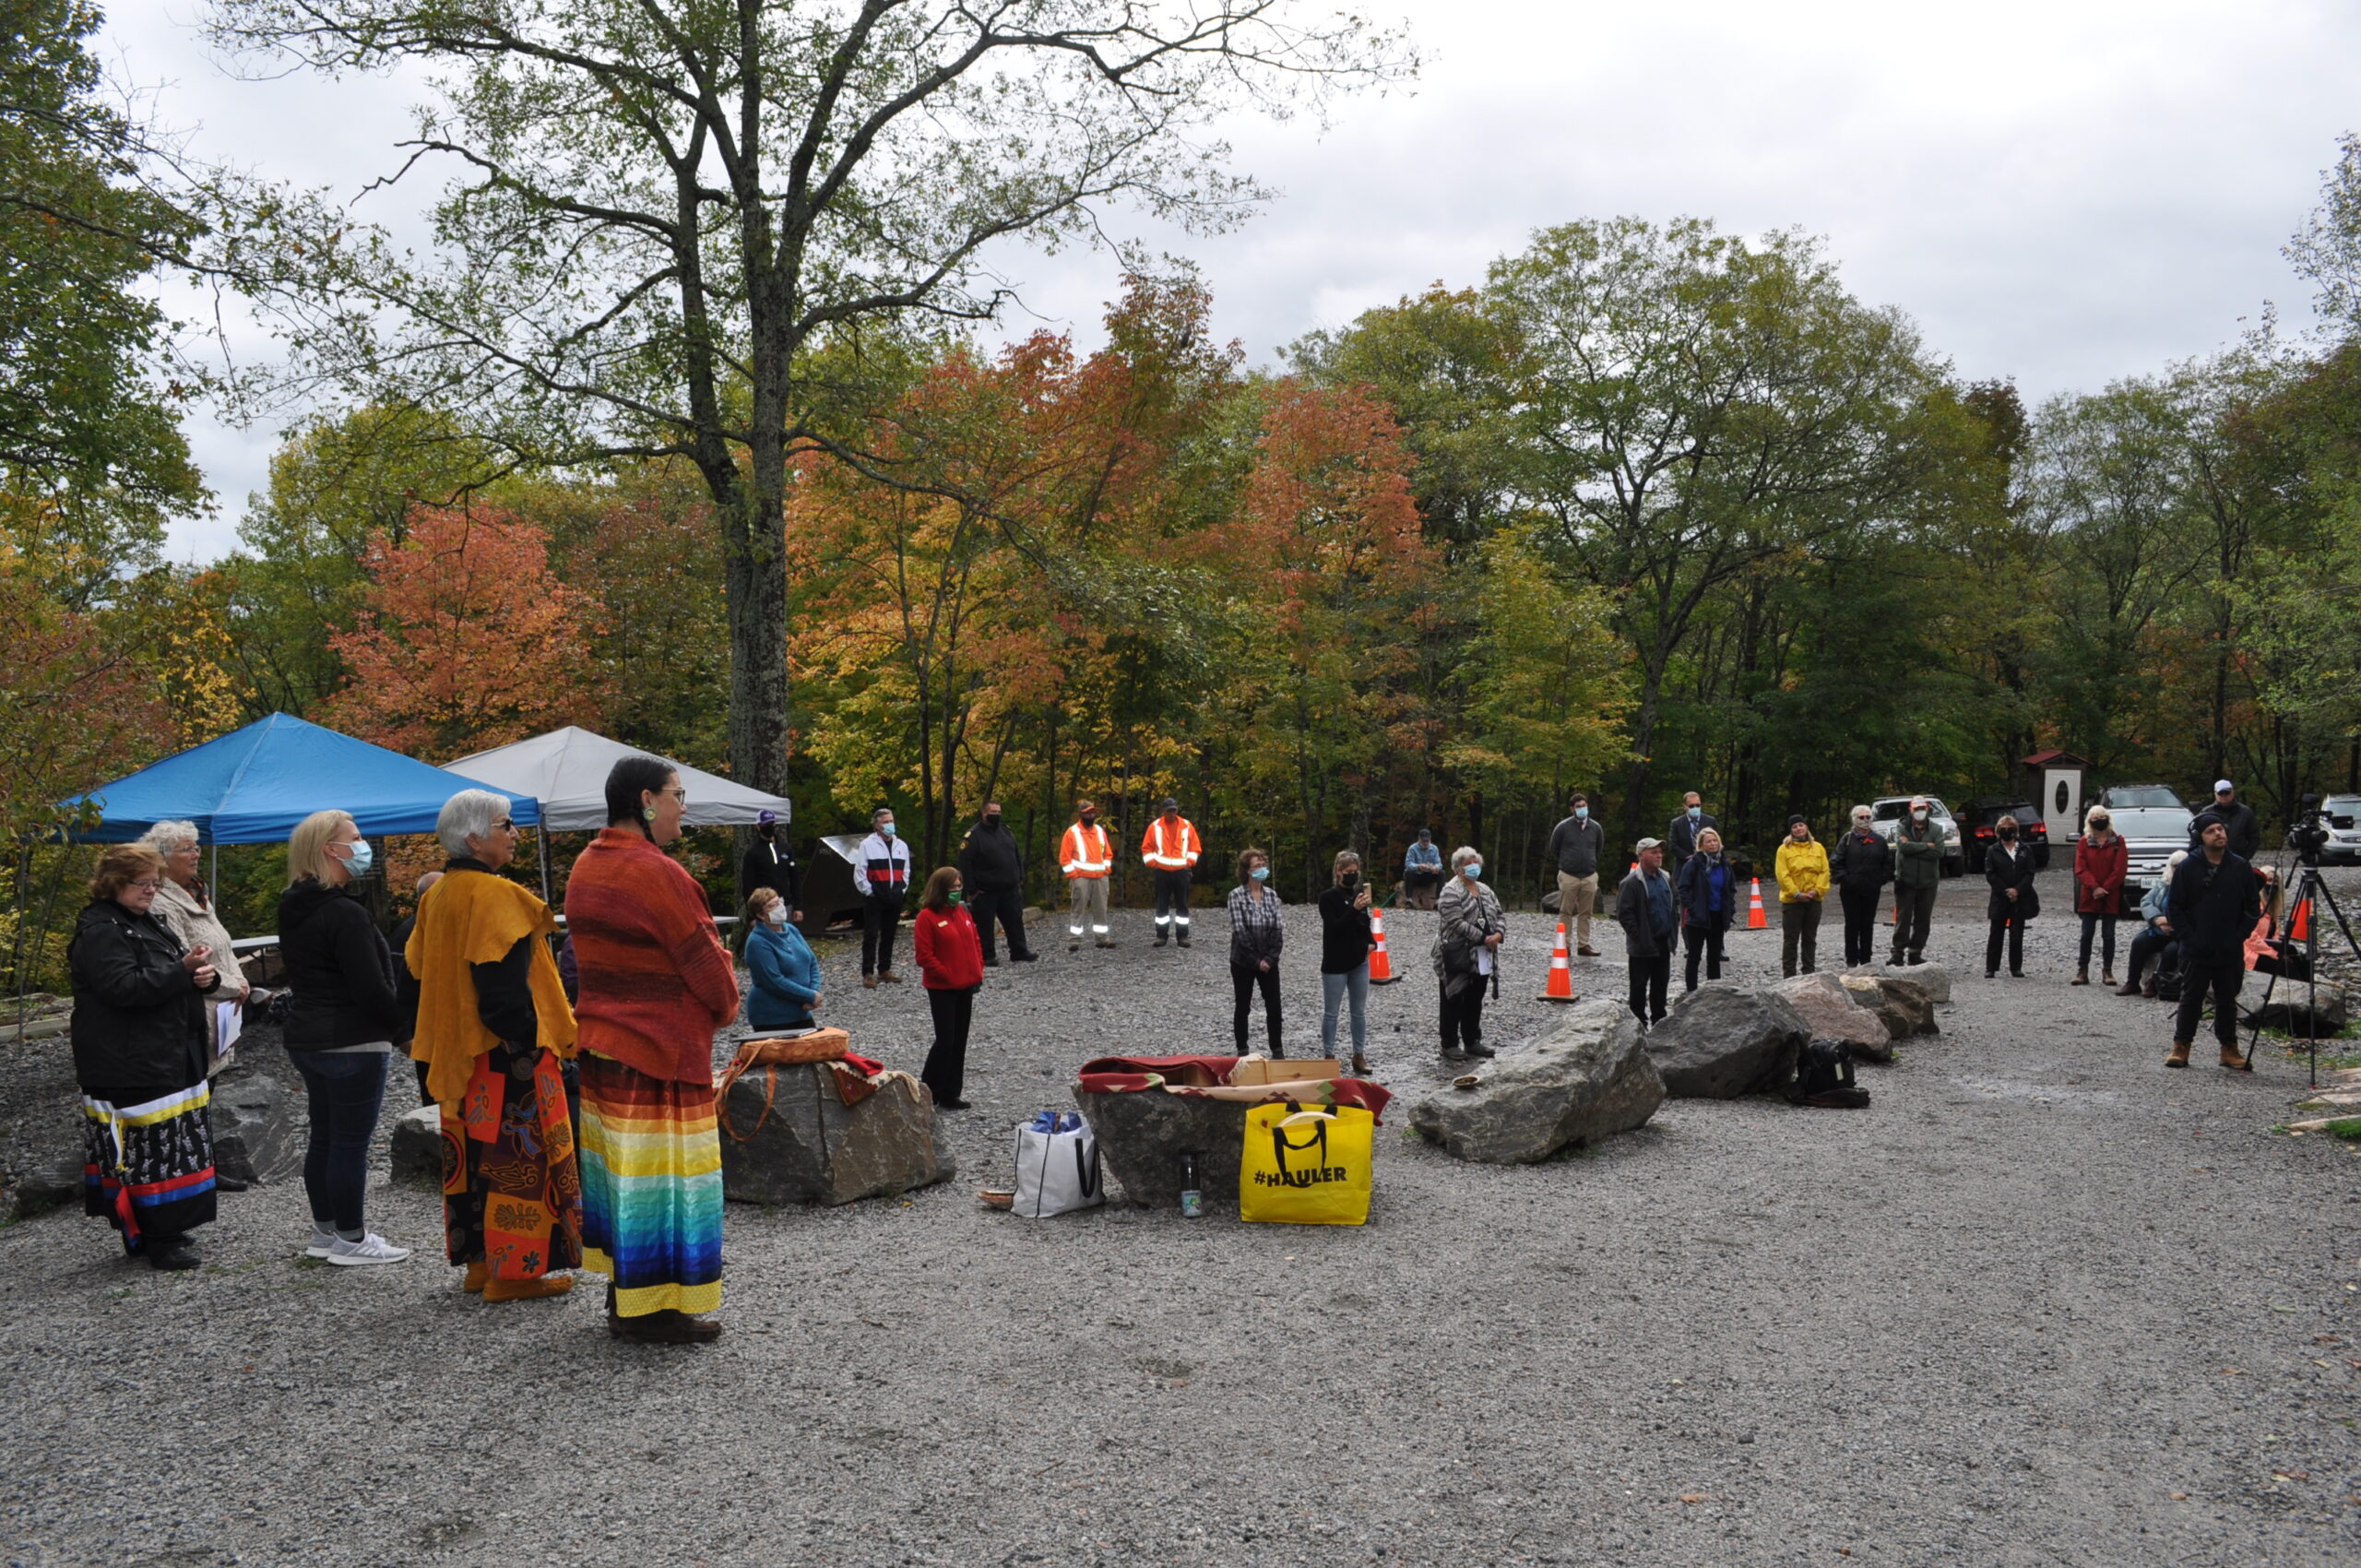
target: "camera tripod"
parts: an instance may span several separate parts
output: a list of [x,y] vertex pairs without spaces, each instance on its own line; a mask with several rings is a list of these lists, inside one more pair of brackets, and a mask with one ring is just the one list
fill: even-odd
[[[2302,946],[2306,960],[2307,1015],[2308,1034],[2310,1087],[2318,1088],[2318,1010],[2317,1004],[2319,940],[2321,924],[2319,912],[2323,908],[2332,916],[2350,953],[2361,964],[2361,944],[2357,944],[2343,912],[2326,885],[2319,866],[2308,859],[2299,865],[2297,877],[2284,906],[2291,913],[2314,899]],[[2283,975],[2274,968],[2251,1024],[2245,1061],[2250,1071],[2264,1013]],[[2297,982],[2290,981],[2291,992]]]

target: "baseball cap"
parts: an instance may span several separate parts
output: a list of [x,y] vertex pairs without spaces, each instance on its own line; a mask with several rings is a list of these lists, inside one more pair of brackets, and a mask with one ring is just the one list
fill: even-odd
[[2215,794],[2233,790],[2235,787],[2231,780],[2224,778],[2216,781],[2213,787]]
[[777,819],[777,814],[773,810],[764,809],[757,812],[757,825],[771,825],[776,823]]
[[1643,837],[1637,842],[1634,852],[1641,852],[1653,848],[1662,848],[1662,841],[1655,837]]

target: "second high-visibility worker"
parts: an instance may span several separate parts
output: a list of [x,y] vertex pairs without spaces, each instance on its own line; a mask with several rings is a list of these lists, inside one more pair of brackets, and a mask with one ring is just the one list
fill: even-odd
[[1177,931],[1180,946],[1191,946],[1190,895],[1194,867],[1203,848],[1193,824],[1180,814],[1178,800],[1168,796],[1159,803],[1159,814],[1147,826],[1141,844],[1142,859],[1152,869],[1155,901],[1156,946],[1163,946]]
[[1112,868],[1111,844],[1106,830],[1097,825],[1097,808],[1092,801],[1077,801],[1077,820],[1068,827],[1062,840],[1061,861],[1070,889],[1070,953],[1079,949],[1086,916],[1098,948],[1113,948],[1109,921],[1108,880]]

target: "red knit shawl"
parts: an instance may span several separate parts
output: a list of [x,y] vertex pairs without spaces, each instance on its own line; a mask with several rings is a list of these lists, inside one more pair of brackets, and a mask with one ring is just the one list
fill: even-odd
[[687,871],[638,832],[611,826],[599,833],[575,862],[565,889],[565,911],[579,970],[578,1045],[657,1078],[711,1086],[713,1032],[735,1016],[740,996],[732,964],[718,937],[703,891]]

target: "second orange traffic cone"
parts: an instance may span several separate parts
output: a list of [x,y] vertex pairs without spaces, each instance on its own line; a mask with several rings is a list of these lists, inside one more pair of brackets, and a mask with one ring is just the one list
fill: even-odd
[[1391,969],[1389,951],[1381,909],[1373,905],[1370,910],[1371,929],[1374,946],[1368,961],[1370,984],[1389,984],[1399,979]]
[[1750,903],[1746,929],[1752,930],[1767,929],[1768,923],[1761,892],[1759,876],[1751,878]]
[[1576,1000],[1571,985],[1571,970],[1566,923],[1561,920],[1558,924],[1554,948],[1551,956],[1546,989],[1539,999],[1549,1002],[1569,1003]]
[[2297,903],[2289,920],[2285,939],[2291,942],[2304,942],[2308,939],[2310,916],[2310,900],[2307,898]]

